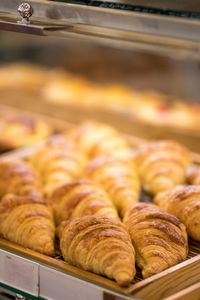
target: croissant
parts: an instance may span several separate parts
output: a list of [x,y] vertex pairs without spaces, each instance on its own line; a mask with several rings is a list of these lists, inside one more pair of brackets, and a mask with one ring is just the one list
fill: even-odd
[[172,214],[178,218],[186,227],[188,233],[194,240],[200,241],[200,186],[178,186],[166,192],[159,193],[154,199],[155,203],[168,212]]
[[90,159],[100,156],[108,156],[125,159],[131,157],[131,151],[129,147],[127,142],[119,132],[113,128],[111,126],[96,122],[89,121],[84,123],[67,134],[69,135],[83,152]]
[[0,162],[0,198],[9,193],[24,196],[31,196],[41,198],[41,189],[39,181],[39,179],[32,169],[31,169],[29,165],[24,162],[25,161],[14,159],[1,159]]
[[59,232],[60,236],[60,247],[64,260],[81,268],[95,273],[104,275],[117,281],[120,286],[128,286],[134,277],[135,273],[134,248],[132,246],[130,238],[122,223],[119,221],[102,216],[84,216],[86,217],[76,218],[70,221],[61,224],[62,228]]
[[200,185],[200,166],[194,165],[190,167],[187,172],[187,180],[190,184],[195,185]]
[[30,198],[10,194],[5,196],[0,203],[0,234],[6,239],[38,252],[51,256],[55,255],[54,244],[55,228],[54,226],[53,215],[50,209],[46,206]]
[[144,278],[145,278],[160,272],[186,259],[188,251],[187,234],[184,225],[179,220],[152,204],[142,203],[137,203],[125,216],[124,223],[131,237],[132,242],[136,252],[136,263],[141,270]]
[[0,150],[3,151],[9,150],[28,145],[32,144],[45,138],[50,135],[53,131],[51,127],[44,121],[33,117],[29,115],[10,112],[10,110],[1,108],[0,113]]
[[30,158],[30,162],[34,168],[39,174],[44,187],[44,193],[48,198],[54,190],[58,187],[80,176],[85,166],[86,162],[85,157],[76,149],[74,147],[73,143],[61,136],[59,136],[51,139],[33,154]]
[[90,163],[87,169],[87,174],[89,178],[101,186],[108,194],[112,200],[120,215],[123,216],[130,206],[138,202],[139,201],[140,185],[137,173],[134,165],[122,160],[102,157],[96,159]]
[[191,164],[191,159],[189,151],[181,145],[175,142],[169,141],[162,141],[148,144],[146,144],[140,147],[135,157],[135,162],[138,168],[138,170],[144,189],[148,192],[152,194],[156,194],[174,187],[175,186],[184,183],[186,178],[186,168]]
[[36,91],[41,88],[46,84],[49,73],[48,69],[45,68],[40,65],[31,64],[27,63],[16,63],[14,64],[4,65],[0,67],[0,90],[10,91],[8,90],[17,91],[15,90],[24,91],[31,91],[31,93],[34,89]]
[[57,224],[72,217],[81,217],[87,215],[96,215],[96,214],[118,219],[118,215],[116,210],[113,206],[111,201],[105,192],[98,187],[93,184],[88,180],[81,179],[83,180],[75,180],[56,189],[47,202],[53,207],[55,218]]

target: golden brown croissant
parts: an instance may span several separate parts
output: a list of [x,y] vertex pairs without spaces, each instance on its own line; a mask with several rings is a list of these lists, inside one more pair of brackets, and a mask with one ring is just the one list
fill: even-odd
[[113,128],[111,126],[96,122],[89,121],[84,123],[67,134],[71,136],[80,149],[91,159],[100,156],[106,156],[119,158],[126,159],[131,156],[131,152],[127,142],[119,132]]
[[90,163],[87,169],[87,174],[89,178],[101,186],[107,192],[121,216],[123,216],[130,206],[138,202],[139,201],[140,185],[137,173],[134,165],[129,162],[117,159],[101,157],[96,159]]
[[45,68],[40,65],[25,63],[19,62],[21,63],[10,64],[1,66],[0,71],[0,89],[10,90],[17,91],[15,90],[26,91],[30,91],[37,90],[44,86],[47,80],[49,71]]
[[3,151],[17,148],[18,147],[29,145],[41,140],[45,138],[51,134],[53,130],[45,121],[37,119],[30,115],[15,113],[11,112],[8,110],[1,109],[0,112],[0,150]]
[[148,192],[152,194],[156,194],[159,192],[167,190],[177,185],[185,182],[186,176],[186,168],[190,165],[191,159],[189,151],[183,146],[175,142],[169,141],[161,141],[143,145],[140,147],[136,155],[135,160],[144,188]]
[[85,166],[86,162],[85,157],[76,149],[74,147],[73,143],[61,136],[58,136],[51,139],[37,151],[34,153],[30,159],[30,161],[34,168],[39,174],[44,186],[44,191],[45,195],[50,196],[53,191],[58,187],[80,176]]
[[1,224],[4,220],[10,213],[14,208],[20,205],[33,203],[46,205],[44,204],[46,204],[44,200],[41,198],[36,197],[32,196],[19,196],[12,194],[8,194],[2,198],[0,204],[0,227],[1,225]]
[[200,186],[178,186],[166,192],[159,193],[155,198],[155,203],[168,212],[172,214],[178,218],[186,227],[188,234],[194,239],[200,241]]
[[142,270],[142,274],[144,278],[160,272],[186,259],[188,250],[187,235],[184,225],[176,218],[170,215],[153,204],[141,203],[137,203],[125,216],[124,223],[130,234],[132,242],[136,252],[136,263]]
[[60,247],[64,260],[81,268],[95,273],[104,275],[117,281],[120,286],[128,286],[134,277],[135,273],[134,248],[132,246],[130,238],[123,224],[119,221],[102,216],[84,216],[86,217],[76,218],[68,222],[61,223],[62,229],[60,232]]
[[38,177],[37,176],[28,164],[21,160],[13,159],[1,159],[0,162],[0,198],[9,193],[24,196],[31,196],[40,198],[41,196],[41,189]]
[[190,167],[189,168],[187,172],[187,180],[190,184],[195,185],[200,185],[200,166],[194,165]]
[[111,201],[105,192],[100,188],[96,186],[88,180],[75,180],[56,189],[49,199],[49,203],[53,208],[55,216],[56,223],[58,224],[62,221],[69,219],[71,217],[79,217],[87,215],[105,215],[105,216],[118,219],[118,215],[116,210],[113,206]]
[[0,203],[0,234],[6,239],[41,253],[52,256],[55,254],[54,246],[54,242],[55,230],[53,216],[51,209],[44,205],[39,203],[36,203],[37,199],[30,198],[12,195],[11,194],[4,197]]

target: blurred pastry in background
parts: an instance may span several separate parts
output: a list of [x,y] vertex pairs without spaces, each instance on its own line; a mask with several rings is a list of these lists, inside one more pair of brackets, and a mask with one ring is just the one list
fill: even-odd
[[38,66],[33,64],[25,63],[14,63],[16,64],[3,65],[0,69],[0,90],[10,89],[15,90],[20,90],[24,91],[37,89],[42,87],[46,81],[47,79],[48,69],[44,68],[46,67]]
[[92,80],[86,79],[86,77],[68,72],[62,69],[52,69],[43,67],[39,65],[34,65],[23,63],[19,63],[0,67],[0,91],[20,91],[20,94],[24,92],[37,93],[34,101],[42,101],[50,103],[56,106],[73,106],[85,109],[102,111],[106,110],[116,112],[120,114],[126,115],[131,119],[139,123],[144,123],[159,126],[188,129],[198,131],[200,120],[200,106],[197,101],[187,101],[170,96],[165,95],[156,91],[146,90],[138,90],[131,86],[127,86],[119,82],[98,83]]
[[21,113],[17,113],[9,112],[8,110],[0,109],[0,151],[11,150],[20,147],[30,145],[42,140],[53,133],[53,128],[48,124],[44,121],[38,118],[36,118],[28,114]]

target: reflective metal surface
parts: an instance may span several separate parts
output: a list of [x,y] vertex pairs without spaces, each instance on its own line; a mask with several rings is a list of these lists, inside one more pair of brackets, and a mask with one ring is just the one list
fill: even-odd
[[33,7],[28,3],[24,2],[20,4],[18,8],[18,12],[20,15],[22,19],[20,20],[22,21],[18,21],[19,25],[21,22],[22,26],[24,24],[30,24],[30,18],[33,14]]

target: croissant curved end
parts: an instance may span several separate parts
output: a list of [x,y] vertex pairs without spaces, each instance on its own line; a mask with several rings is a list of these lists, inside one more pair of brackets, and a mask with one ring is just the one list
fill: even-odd
[[124,271],[125,272],[122,272],[118,273],[114,276],[116,281],[118,284],[119,285],[123,287],[128,286],[131,282],[133,280],[133,276],[132,276],[128,273]]
[[53,243],[52,243],[50,240],[48,244],[47,242],[45,249],[43,250],[43,254],[44,253],[49,256],[54,257],[55,255],[55,251]]

